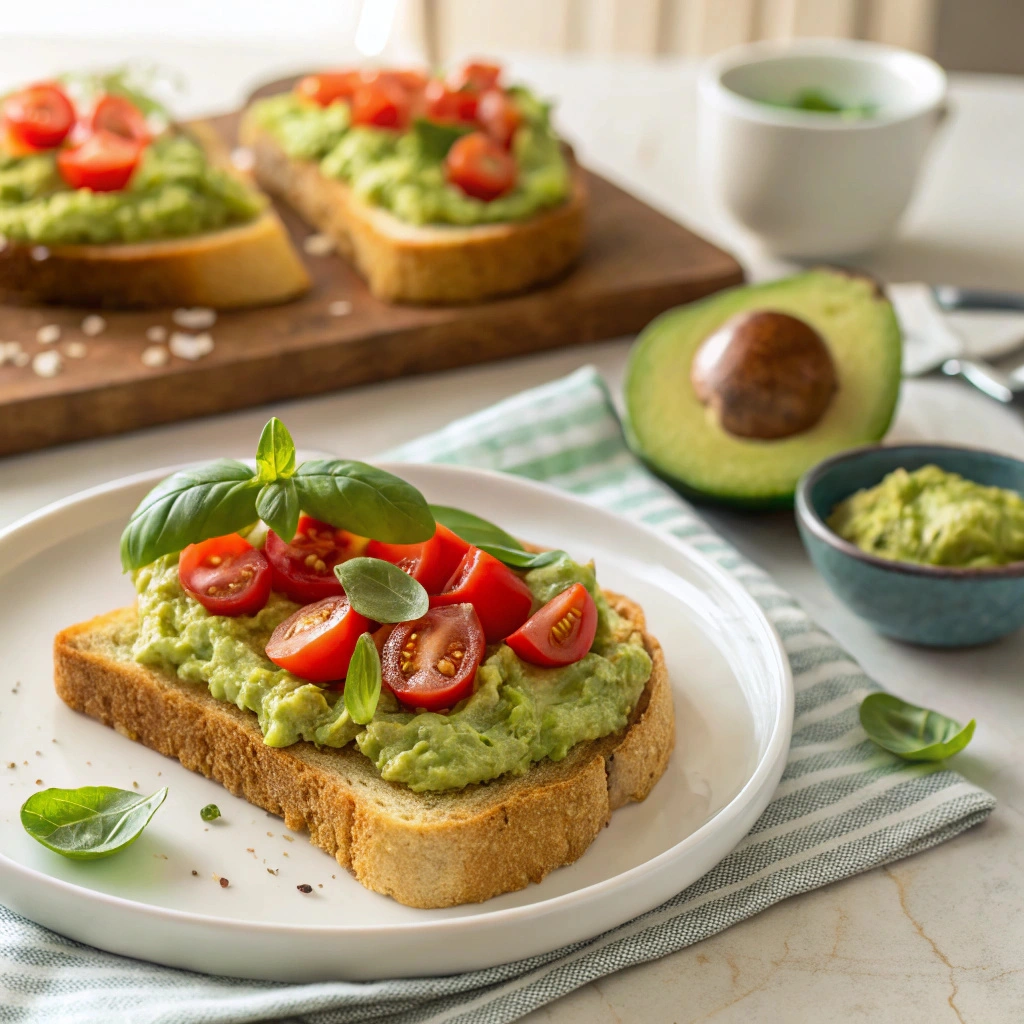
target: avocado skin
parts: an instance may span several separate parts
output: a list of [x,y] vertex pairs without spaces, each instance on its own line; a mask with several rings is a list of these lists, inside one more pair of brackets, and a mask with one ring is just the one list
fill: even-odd
[[[895,415],[901,383],[902,336],[895,313],[879,282],[867,275],[843,269],[823,267],[789,277],[755,285],[737,286],[691,304],[663,312],[644,328],[631,349],[624,378],[625,413],[622,425],[627,445],[652,473],[690,501],[752,512],[792,510],[798,478],[819,461],[842,450],[876,442],[885,436]],[[787,486],[769,488],[762,492],[739,493],[727,486],[703,486],[665,467],[647,451],[634,425],[634,402],[638,408],[644,403],[635,394],[636,385],[647,375],[658,374],[647,351],[653,341],[672,320],[692,313],[695,320],[711,306],[721,310],[714,327],[740,311],[773,307],[773,297],[807,293],[812,297],[825,289],[853,291],[852,300],[870,305],[880,315],[878,377],[888,368],[888,377],[874,382],[879,391],[875,423],[854,424],[848,437],[838,437],[828,451],[796,467]],[[844,351],[833,348],[828,330],[818,323],[842,372],[845,368]],[[781,309],[800,317],[799,303],[790,303]],[[690,358],[710,329],[690,345]],[[813,437],[820,428],[815,427],[799,437]]]

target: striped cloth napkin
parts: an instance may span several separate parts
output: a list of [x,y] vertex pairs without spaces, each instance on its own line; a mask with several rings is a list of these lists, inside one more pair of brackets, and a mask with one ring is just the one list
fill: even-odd
[[516,963],[459,976],[374,983],[276,984],[203,976],[110,955],[58,936],[0,907],[0,1022],[46,1021],[67,1024],[215,1024],[276,1020],[306,1024],[419,1024],[505,1024],[593,980],[691,945],[786,898],[929,848],[983,820],[994,807],[993,797],[942,766],[911,765],[874,747],[858,725],[858,703],[876,687],[851,658],[771,579],[708,529],[685,502],[645,471],[626,448],[604,382],[591,367],[513,398],[388,454],[394,458],[464,464],[496,469],[547,482],[621,514],[667,530],[700,550],[746,586],[782,636],[796,680],[795,723],[788,763],[777,793],[747,838],[711,872],[659,908],[590,941]]

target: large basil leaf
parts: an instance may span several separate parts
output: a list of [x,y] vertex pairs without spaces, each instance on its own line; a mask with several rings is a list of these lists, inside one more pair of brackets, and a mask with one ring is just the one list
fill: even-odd
[[353,722],[360,725],[367,725],[373,718],[380,695],[382,676],[379,654],[370,634],[364,633],[359,637],[352,655],[345,681],[343,697],[345,706]]
[[497,558],[505,564],[518,569],[534,569],[550,564],[566,555],[562,550],[551,550],[538,553],[527,552],[519,541],[498,526],[478,516],[460,509],[438,505],[431,505],[430,510],[436,521],[450,529],[464,540]]
[[178,471],[167,478],[150,491],[133,513],[122,535],[120,547],[122,565],[125,571],[139,568],[166,554],[178,551],[192,543],[244,529],[257,519],[256,498],[261,486],[252,469],[236,460],[221,459],[195,468]]
[[147,797],[135,792],[108,787],[90,787],[71,790],[52,788],[33,794],[22,806],[20,816],[23,827],[32,837],[52,851],[72,859],[95,859],[109,856],[124,849],[136,840],[166,798],[167,788],[162,789]]
[[260,490],[256,502],[256,509],[260,519],[284,541],[289,542],[294,538],[300,514],[299,500],[293,479],[278,479],[269,482]]
[[417,489],[397,476],[364,463],[350,460],[317,460],[303,463],[293,477],[298,493],[300,505],[305,512],[338,528],[387,543],[415,543],[431,539],[435,530],[435,524],[426,501]]
[[967,746],[973,735],[976,723],[973,719],[965,726],[937,712],[910,704],[891,694],[876,692],[865,698],[861,703],[859,715],[861,723],[870,738],[881,747],[908,761],[941,761],[955,754]]
[[294,475],[296,454],[293,440],[285,425],[276,417],[272,417],[265,426],[259,441],[256,455],[257,473],[261,482],[266,483]]
[[353,609],[360,614],[379,623],[395,623],[416,620],[426,614],[429,608],[429,598],[423,586],[397,566],[383,560],[369,557],[356,557],[335,565],[335,573],[343,588]]

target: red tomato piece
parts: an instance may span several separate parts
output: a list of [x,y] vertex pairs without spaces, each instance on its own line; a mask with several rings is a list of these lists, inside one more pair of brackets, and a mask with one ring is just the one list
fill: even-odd
[[143,148],[140,143],[120,137],[109,132],[102,131],[90,136],[78,146],[61,150],[57,155],[57,166],[63,180],[73,188],[87,188],[95,192],[119,191],[127,185],[139,162]]
[[363,616],[353,610],[344,595],[331,597],[303,606],[276,628],[266,646],[266,655],[277,665],[308,681],[322,683],[338,680],[346,675],[354,649],[360,635],[369,630],[371,623]]
[[146,145],[151,141],[152,135],[143,112],[126,98],[118,95],[110,94],[102,94],[97,100],[83,124],[88,135],[103,131]]
[[590,650],[597,628],[597,609],[593,599],[582,583],[576,583],[545,604],[515,632],[504,640],[520,658],[532,664],[545,667],[564,666],[578,661]]
[[343,593],[343,589],[334,572],[334,566],[363,553],[367,543],[365,539],[303,514],[300,518],[294,538],[286,543],[273,531],[268,532],[265,547],[265,553],[273,572],[273,588],[295,601],[306,604]]
[[254,615],[266,605],[271,591],[272,576],[269,564],[263,554],[238,534],[229,534],[190,545],[183,550],[179,559],[179,579],[184,590],[212,614],[227,616]]
[[449,708],[472,693],[477,672],[485,652],[484,632],[476,612],[470,604],[455,604],[450,606],[433,608],[421,619],[396,626],[384,644],[382,660],[382,680],[403,704],[410,707],[435,711]]
[[365,84],[366,78],[363,72],[356,70],[347,70],[338,72],[326,72],[307,76],[300,80],[294,90],[301,96],[322,106],[326,106],[338,100],[350,100],[358,88]]
[[472,123],[476,117],[479,96],[475,90],[453,90],[437,79],[426,84],[424,93],[425,115],[428,119],[441,122]]
[[446,157],[445,166],[447,180],[469,195],[484,201],[490,201],[508,192],[516,183],[517,169],[515,161],[500,144],[481,132],[474,132],[459,139],[453,144]]
[[385,79],[379,79],[371,83],[361,85],[352,96],[351,105],[352,124],[403,130],[408,126],[411,112],[411,103],[409,95],[406,90],[396,83]]
[[3,119],[8,132],[18,141],[33,149],[48,149],[59,145],[66,137],[74,124],[75,112],[70,99],[60,86],[52,82],[45,82],[30,86],[6,98],[3,103]]
[[423,71],[416,69],[404,69],[400,70],[386,70],[379,72],[380,79],[396,83],[408,93],[413,94],[421,92],[427,84],[427,76]]
[[477,119],[488,135],[507,149],[509,149],[516,131],[522,122],[522,114],[510,96],[500,89],[489,89],[481,95],[477,110]]
[[365,552],[366,556],[382,559],[398,566],[419,582],[431,594],[437,594],[442,590],[471,546],[442,524],[437,524],[434,536],[428,541],[415,544],[388,544],[374,540],[370,541]]
[[496,87],[502,74],[502,67],[498,64],[487,62],[468,62],[459,69],[449,74],[447,83],[451,89],[456,90],[472,89],[479,92]]
[[431,607],[468,603],[473,605],[481,622],[487,643],[497,643],[520,627],[529,616],[533,600],[532,593],[523,579],[493,556],[475,547],[470,548],[442,592],[430,598]]

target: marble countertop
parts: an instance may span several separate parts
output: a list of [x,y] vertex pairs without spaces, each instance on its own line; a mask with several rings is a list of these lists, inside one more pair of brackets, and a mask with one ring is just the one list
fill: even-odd
[[[836,601],[810,566],[787,513],[760,517],[708,511],[712,524],[787,587],[891,691],[959,718],[979,720],[976,738],[954,766],[997,796],[1000,805],[986,824],[937,849],[791,900],[688,950],[604,979],[525,1018],[532,1024],[694,1024],[708,1020],[721,1024],[870,1021],[874,1024],[994,1024],[1022,1020],[1024,999],[1024,634],[982,650],[938,652],[911,648],[880,638]],[[953,78],[952,115],[936,143],[921,187],[897,239],[862,264],[883,278],[1024,289],[1024,206],[1019,183],[1024,154],[1024,80],[975,76]],[[516,70],[559,99],[559,120],[585,160],[662,209],[734,249],[755,279],[783,271],[720,221],[699,188],[694,157],[695,68],[692,64],[531,59],[516,62]],[[443,389],[436,377],[405,380],[273,407],[306,446],[368,456],[514,392],[594,362],[617,388],[629,343],[623,340],[446,374]],[[78,489],[163,463],[247,451],[266,416],[265,408],[0,461],[0,526]],[[230,49],[166,38],[89,43],[89,63],[103,64],[133,56],[176,67],[192,85],[182,100],[187,114],[229,108],[257,81],[281,72],[335,60],[324,44],[256,45]],[[980,445],[1024,456],[1024,422],[1019,411],[1003,409],[957,382],[930,379],[907,382],[892,440],[935,440]],[[15,47],[8,39],[0,87],[81,63],[73,41],[29,40]],[[975,320],[964,329],[985,331],[991,324]]]

